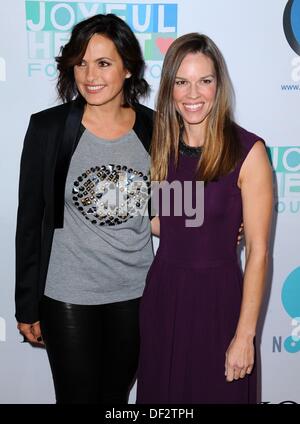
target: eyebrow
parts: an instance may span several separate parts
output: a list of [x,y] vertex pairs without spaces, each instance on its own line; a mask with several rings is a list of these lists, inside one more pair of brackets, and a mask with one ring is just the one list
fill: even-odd
[[113,61],[113,59],[108,57],[101,57],[95,60],[98,60],[96,61],[101,60],[108,60]]
[[[215,78],[215,75],[211,74],[209,74],[209,75],[198,78],[201,79],[206,79],[210,77]],[[178,76],[174,77],[177,79],[186,80],[188,79]]]
[[[114,60],[108,57],[101,57],[94,60],[94,62],[95,62],[103,60],[108,60],[113,62]],[[86,61],[86,59],[82,58],[83,61]]]

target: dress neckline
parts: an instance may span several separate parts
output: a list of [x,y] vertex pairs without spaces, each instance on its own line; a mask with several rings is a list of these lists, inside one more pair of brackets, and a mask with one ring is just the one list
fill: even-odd
[[202,146],[196,147],[190,146],[185,143],[182,138],[183,137],[180,137],[179,142],[179,150],[180,154],[187,156],[194,157],[200,157],[200,156],[202,152]]

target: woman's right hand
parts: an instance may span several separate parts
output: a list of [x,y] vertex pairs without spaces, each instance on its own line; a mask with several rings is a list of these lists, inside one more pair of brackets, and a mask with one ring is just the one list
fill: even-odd
[[151,230],[152,234],[158,237],[160,236],[160,223],[158,215],[151,220]]
[[244,237],[244,226],[243,221],[240,225],[238,232],[237,244],[239,245],[242,240]]
[[41,345],[45,345],[42,338],[40,326],[40,322],[38,321],[32,324],[22,323],[18,323],[17,327],[21,334],[25,337],[28,342],[37,344]]

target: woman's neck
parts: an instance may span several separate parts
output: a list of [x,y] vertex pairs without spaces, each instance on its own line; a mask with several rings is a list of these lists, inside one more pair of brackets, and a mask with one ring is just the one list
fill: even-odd
[[184,126],[182,137],[185,144],[192,147],[198,147],[203,146],[205,138],[205,129],[204,125],[188,125],[188,124]]
[[82,121],[83,125],[91,132],[99,137],[110,139],[117,138],[128,132],[133,128],[135,120],[135,111],[131,108],[120,107],[111,108],[96,106],[86,105]]

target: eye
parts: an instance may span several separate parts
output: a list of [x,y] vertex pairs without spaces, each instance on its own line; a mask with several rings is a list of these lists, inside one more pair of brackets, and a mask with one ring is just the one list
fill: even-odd
[[206,85],[211,84],[213,81],[213,79],[208,78],[201,81]]
[[175,83],[176,86],[181,87],[187,85],[187,81],[183,80],[176,80]]
[[98,66],[101,67],[107,67],[111,65],[108,61],[103,60],[99,60],[101,61],[98,61]]
[[75,65],[78,67],[82,67],[86,65],[86,62],[83,60],[82,60],[77,64]]

